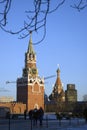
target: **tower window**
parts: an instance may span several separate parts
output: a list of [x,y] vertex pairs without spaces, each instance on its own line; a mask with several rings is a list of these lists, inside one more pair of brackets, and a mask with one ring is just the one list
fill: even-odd
[[32,83],[32,80],[30,80],[30,83]]

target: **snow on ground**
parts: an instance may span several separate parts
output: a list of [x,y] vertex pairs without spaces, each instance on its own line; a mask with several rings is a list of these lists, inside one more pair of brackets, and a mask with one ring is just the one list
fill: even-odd
[[63,127],[61,130],[87,130],[87,125],[81,125],[83,126],[73,127],[69,127],[64,129]]

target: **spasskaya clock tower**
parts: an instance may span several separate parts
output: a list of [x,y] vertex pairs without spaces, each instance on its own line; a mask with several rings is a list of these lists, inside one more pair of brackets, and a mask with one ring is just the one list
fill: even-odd
[[27,52],[25,54],[25,68],[24,66],[22,77],[17,79],[17,102],[21,102],[27,105],[26,106],[27,111],[28,111],[35,108],[36,106],[37,108],[42,107],[44,110],[44,79],[39,77],[38,72],[38,70],[36,66],[36,54],[33,48],[32,40],[31,35],[30,33],[30,38]]

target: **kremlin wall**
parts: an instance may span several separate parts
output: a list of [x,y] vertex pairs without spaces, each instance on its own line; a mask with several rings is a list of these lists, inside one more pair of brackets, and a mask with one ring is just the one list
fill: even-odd
[[[84,109],[83,105],[84,106],[87,106],[87,104],[82,102],[78,102],[77,99],[77,91],[75,88],[75,84],[67,84],[67,90],[64,91],[63,88],[62,83],[60,77],[60,69],[58,68],[56,72],[57,72],[56,80],[51,94],[49,96],[45,96],[44,89],[45,88],[44,83],[44,78],[41,78],[38,73],[38,69],[36,63],[36,54],[33,47],[32,38],[30,33],[30,38],[27,51],[25,54],[25,65],[23,69],[23,72],[21,77],[17,79],[17,99],[16,103],[15,101],[6,102],[4,99],[4,103],[1,99],[0,102],[0,108],[9,108],[11,113],[15,113],[17,114],[21,113],[23,114],[26,109],[27,111],[27,112],[32,109],[37,108],[39,109],[41,106],[44,110],[45,111],[49,111],[58,112],[63,111],[61,112],[68,111],[75,111],[80,110],[80,111]],[[79,106],[80,104],[80,108]]]

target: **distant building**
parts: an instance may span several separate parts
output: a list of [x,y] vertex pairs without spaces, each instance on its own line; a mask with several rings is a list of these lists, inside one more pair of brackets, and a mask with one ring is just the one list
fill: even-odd
[[76,102],[77,100],[77,90],[75,88],[75,84],[67,84],[67,90],[65,90],[65,100],[68,102]]
[[42,107],[44,110],[44,79],[39,77],[38,72],[38,70],[36,66],[36,54],[33,48],[32,39],[30,34],[30,38],[27,52],[25,54],[25,66],[23,70],[23,74],[22,77],[17,79],[17,102],[21,102],[27,105],[26,106],[27,111],[28,111],[35,108],[36,106],[37,108]]
[[53,100],[57,102],[64,102],[65,100],[65,93],[63,89],[62,83],[60,77],[60,69],[58,67],[57,72],[57,78],[55,84],[53,88],[53,90],[50,96],[49,95],[50,100]]
[[0,97],[0,102],[10,102],[14,101],[14,98],[12,97],[7,96],[4,96]]

